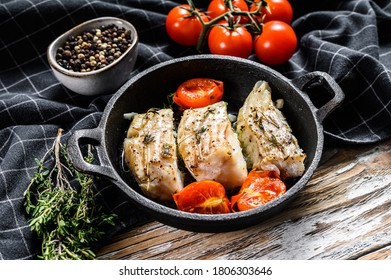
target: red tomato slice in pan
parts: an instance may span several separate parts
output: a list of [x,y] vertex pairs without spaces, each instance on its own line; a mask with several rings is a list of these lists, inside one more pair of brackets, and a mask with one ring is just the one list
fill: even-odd
[[231,197],[231,207],[233,212],[249,210],[260,206],[280,196],[286,192],[286,186],[284,182],[280,179],[278,174],[274,171],[262,171],[252,170],[244,182],[238,194]]
[[178,88],[174,95],[173,99],[176,104],[185,109],[190,108],[198,108],[207,106],[215,103],[221,101],[223,95],[224,89],[224,85],[222,81],[206,78],[195,78],[186,81],[181,84]]
[[219,183],[215,181],[209,180],[194,182],[188,185],[183,189],[179,192],[173,195],[174,200],[177,206],[177,209],[182,211],[194,213],[207,214],[219,214],[230,213],[230,203],[228,198],[227,198],[224,186]]

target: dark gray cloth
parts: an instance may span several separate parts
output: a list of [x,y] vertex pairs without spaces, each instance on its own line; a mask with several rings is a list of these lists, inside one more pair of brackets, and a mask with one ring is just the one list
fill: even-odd
[[290,62],[281,71],[288,77],[295,77],[316,70],[327,72],[334,78],[344,91],[346,98],[344,104],[331,115],[324,123],[326,135],[344,142],[357,143],[376,142],[389,137],[391,133],[391,79],[390,75],[391,61],[391,7],[391,1],[308,1],[292,1],[297,17],[293,24],[300,40],[300,47]]
[[[39,250],[39,242],[29,229],[28,220],[23,207],[23,193],[36,169],[35,158],[40,159],[51,146],[59,127],[65,130],[64,140],[76,129],[97,127],[106,104],[112,95],[93,97],[80,96],[64,88],[55,78],[47,63],[46,49],[52,40],[72,27],[86,20],[102,16],[113,16],[123,18],[133,23],[139,32],[140,42],[136,67],[132,76],[158,63],[177,57],[195,54],[195,50],[176,45],[167,36],[165,30],[165,18],[169,10],[182,1],[144,0],[63,0],[55,1],[20,0],[16,1],[0,1],[0,259],[33,259]],[[300,41],[298,49],[290,61],[276,69],[289,78],[294,78],[315,70],[324,71],[330,74],[344,90],[346,97],[343,105],[329,116],[324,122],[326,136],[341,143],[372,143],[391,137],[391,33],[391,1],[291,1],[295,12],[293,25]],[[102,181],[96,188],[106,210],[119,216],[117,226],[109,229],[107,237],[150,219],[130,203],[109,182]],[[209,1],[194,1],[202,8]]]

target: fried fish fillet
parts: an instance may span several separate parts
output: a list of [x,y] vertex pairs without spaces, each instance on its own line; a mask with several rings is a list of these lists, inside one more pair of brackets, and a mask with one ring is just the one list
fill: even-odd
[[245,160],[241,150],[240,144],[229,120],[227,110],[227,104],[221,101],[210,106],[194,109],[185,110],[178,127],[178,151],[191,175],[198,181],[203,180],[214,180],[224,185],[227,190],[233,189],[238,186],[241,186],[247,175],[247,169]]
[[258,81],[240,109],[238,115],[236,127],[237,134],[242,146],[248,169],[274,170],[278,171],[282,179],[294,178],[302,175],[305,170],[304,162],[306,155],[299,146],[298,141],[294,135],[286,119],[280,110],[276,108],[272,100],[270,87],[268,83],[264,81]]
[[127,137],[124,141],[124,157],[126,163],[139,185],[145,195],[152,199],[163,202],[173,201],[172,195],[183,188],[183,176],[178,167],[177,156],[176,133],[174,127],[173,111],[170,109],[152,109],[144,114],[136,114],[133,118],[127,133]]

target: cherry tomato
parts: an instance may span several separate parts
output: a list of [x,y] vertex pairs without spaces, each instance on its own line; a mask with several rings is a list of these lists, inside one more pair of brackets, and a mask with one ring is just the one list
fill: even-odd
[[210,31],[208,38],[208,46],[211,53],[214,54],[229,55],[238,57],[247,58],[251,54],[253,47],[253,39],[251,33],[243,26],[229,27],[227,22],[223,22],[218,25],[213,26]]
[[[226,5],[224,0],[212,0],[209,5],[207,9],[207,13],[210,18],[213,19],[229,11],[229,9]],[[233,0],[232,3],[235,11],[249,11],[249,8],[245,0]],[[245,23],[247,22],[247,18],[243,16],[240,19],[240,23]]]
[[[263,22],[265,23],[269,21],[276,20],[282,21],[287,23],[290,24],[292,20],[293,16],[293,10],[291,5],[288,0],[266,0],[267,4],[268,4],[269,10],[265,8],[261,8],[261,10],[262,14],[257,18],[260,19],[265,15],[264,21]],[[260,2],[260,0],[256,0],[250,7],[250,11],[254,11],[257,10],[257,4],[255,4]]]
[[188,185],[183,189],[179,192],[173,195],[174,200],[177,206],[178,210],[194,213],[207,214],[219,214],[230,213],[230,203],[228,198],[227,198],[224,186],[219,183],[215,181],[209,180],[194,182]]
[[255,208],[267,203],[272,200],[280,196],[286,192],[286,187],[283,181],[281,181],[279,175],[274,171],[262,171],[252,170],[244,182],[238,194],[231,197],[231,205],[232,211],[243,211]]
[[[184,46],[195,46],[197,43],[203,28],[203,26],[200,20],[197,16],[191,14],[190,10],[190,6],[186,4],[182,4],[173,8],[168,14],[166,20],[166,30],[171,39],[175,41],[175,42]],[[209,20],[204,13],[200,12],[201,15],[204,22],[208,22]]]
[[284,22],[280,21],[271,21],[264,24],[263,29],[261,34],[255,38],[254,45],[255,53],[259,60],[266,64],[271,65],[278,65],[287,62],[291,58],[295,51],[297,46],[297,38],[295,33],[292,27],[288,24]]
[[224,84],[222,81],[206,78],[194,78],[184,82],[179,86],[174,94],[173,100],[176,104],[184,109],[191,108],[198,108],[207,106],[217,102],[221,101],[224,91]]

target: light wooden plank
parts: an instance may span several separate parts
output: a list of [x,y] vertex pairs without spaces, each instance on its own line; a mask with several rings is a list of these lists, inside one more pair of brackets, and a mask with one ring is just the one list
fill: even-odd
[[378,250],[374,251],[362,256],[363,257],[357,258],[360,260],[390,260],[391,258],[391,245],[386,247],[385,247]]

